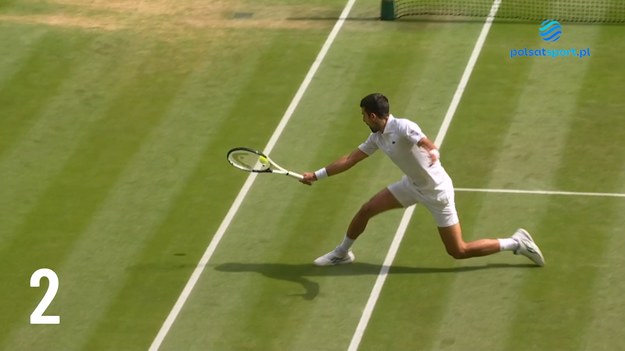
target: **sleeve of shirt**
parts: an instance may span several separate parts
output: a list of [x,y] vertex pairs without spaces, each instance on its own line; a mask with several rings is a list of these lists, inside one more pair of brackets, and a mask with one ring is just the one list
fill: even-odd
[[376,134],[372,133],[371,133],[367,139],[367,140],[360,144],[358,148],[363,152],[368,155],[370,155],[374,153],[378,148],[378,147],[374,140]]
[[422,139],[426,136],[417,124],[411,121],[406,121],[405,125],[404,136],[414,144],[416,144]]

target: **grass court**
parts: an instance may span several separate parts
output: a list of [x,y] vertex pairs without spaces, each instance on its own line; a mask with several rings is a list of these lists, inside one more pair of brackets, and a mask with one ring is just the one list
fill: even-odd
[[[148,350],[249,175],[228,166],[224,155],[234,145],[264,149],[345,6],[345,0],[214,0],[92,1],[70,0],[0,0],[0,288],[0,350]],[[624,25],[563,24],[563,36],[557,43],[544,42],[538,34],[539,22],[494,21],[440,150],[443,164],[458,188],[534,190],[605,194],[601,196],[457,191],[456,200],[465,239],[509,236],[520,226],[531,232],[546,257],[546,267],[537,269],[525,258],[506,253],[456,262],[446,254],[429,212],[417,205],[359,345],[359,350],[616,350],[625,348],[621,335],[625,322],[625,217],[625,106]],[[403,213],[390,212],[375,218],[354,246],[357,262],[343,267],[314,267],[311,260],[335,247],[361,203],[402,175],[380,151],[349,172],[306,187],[287,177],[258,175],[159,348],[163,350],[348,350]],[[355,148],[369,135],[357,105],[364,95],[380,91],[390,98],[392,114],[415,120],[434,141],[484,23],[482,19],[464,21],[420,20],[379,21],[379,0],[357,0],[270,154],[275,161],[298,172],[314,171]],[[44,314],[61,316],[60,325],[31,325],[28,318],[47,291],[45,278],[40,289],[29,287],[30,275],[44,266],[57,272],[60,288]],[[591,57],[510,57],[510,49],[591,49]]]

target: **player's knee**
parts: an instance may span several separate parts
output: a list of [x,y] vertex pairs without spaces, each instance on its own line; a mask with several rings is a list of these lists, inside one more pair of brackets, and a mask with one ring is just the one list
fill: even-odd
[[455,259],[464,259],[469,257],[467,251],[464,247],[447,247],[446,249],[447,253]]

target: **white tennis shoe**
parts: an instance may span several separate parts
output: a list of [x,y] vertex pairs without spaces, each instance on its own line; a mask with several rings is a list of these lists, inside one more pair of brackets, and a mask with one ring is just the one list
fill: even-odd
[[318,266],[327,266],[332,265],[347,264],[351,263],[355,260],[355,256],[351,250],[346,253],[341,255],[340,251],[336,249],[332,251],[322,256],[321,256],[314,260],[314,264]]
[[527,257],[539,266],[544,266],[545,262],[544,258],[539,248],[536,244],[531,236],[525,229],[519,228],[511,237],[519,243],[519,248],[513,252],[516,256],[520,254]]

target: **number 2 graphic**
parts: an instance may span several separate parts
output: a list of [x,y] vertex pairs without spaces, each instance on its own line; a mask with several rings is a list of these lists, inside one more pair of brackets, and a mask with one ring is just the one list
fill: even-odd
[[46,268],[40,268],[31,275],[30,282],[30,287],[40,287],[40,282],[43,277],[47,278],[49,282],[48,288],[42,299],[30,316],[30,324],[60,324],[60,316],[56,315],[50,315],[44,316],[43,314],[54,298],[58,290],[59,284],[59,278],[53,270]]

